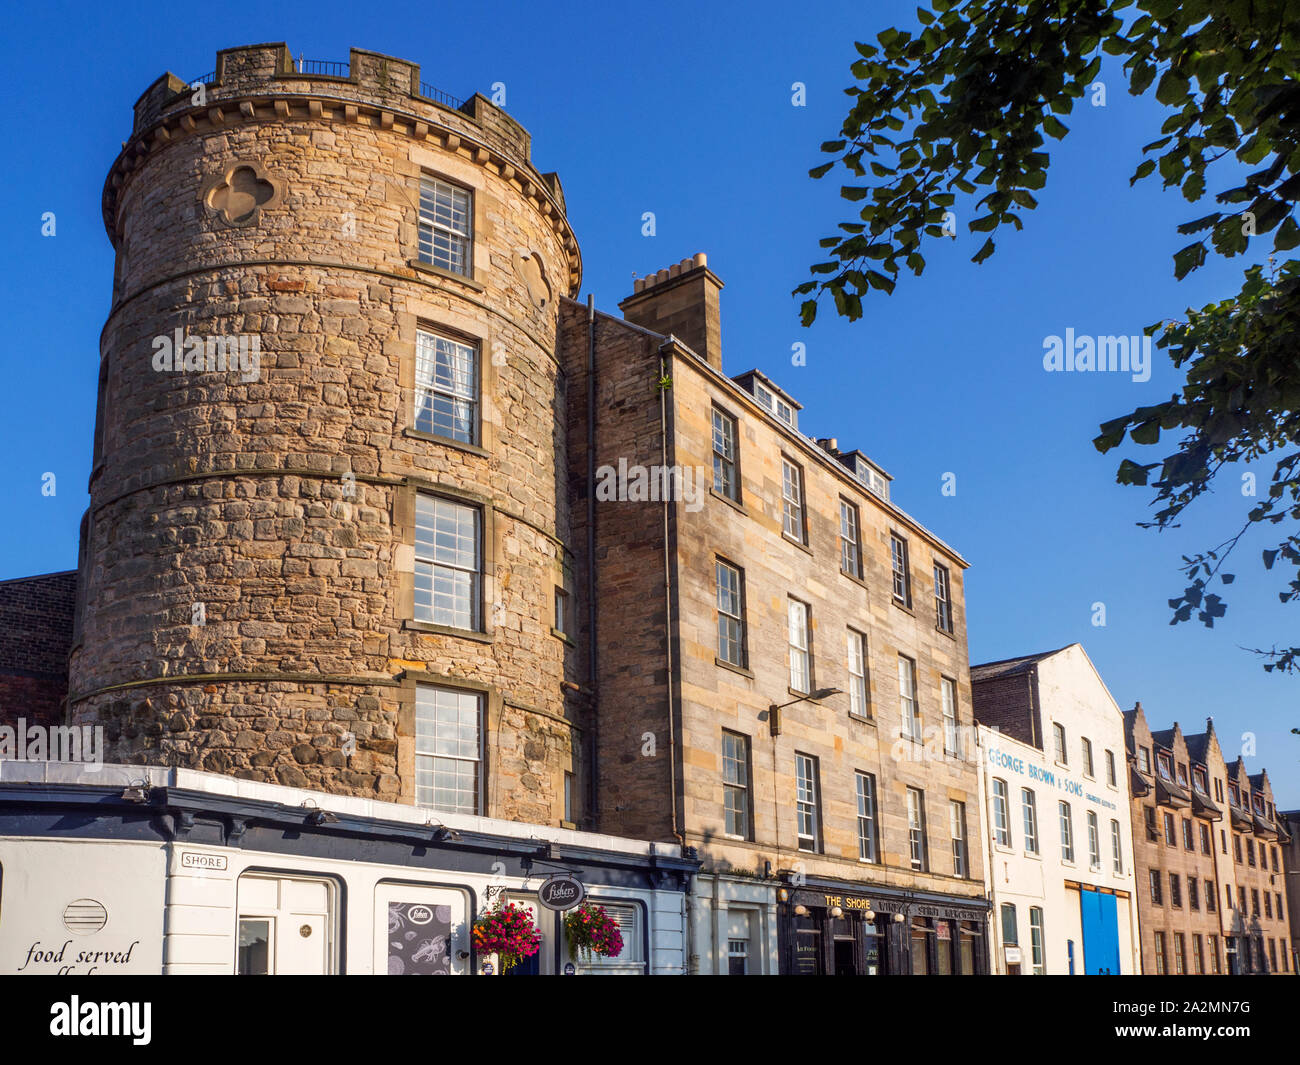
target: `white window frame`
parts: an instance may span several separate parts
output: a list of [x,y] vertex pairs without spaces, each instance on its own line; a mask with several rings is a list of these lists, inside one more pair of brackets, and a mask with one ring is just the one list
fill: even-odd
[[875,864],[879,858],[876,815],[876,788],[874,775],[858,771],[855,775],[859,856],[860,861]]
[[806,525],[804,501],[804,487],[803,470],[799,465],[782,455],[782,513],[783,535],[801,545],[806,545]]
[[[414,619],[463,631],[482,632],[483,511],[480,507],[447,497],[418,491],[416,502]],[[457,546],[449,552],[438,546],[438,539],[450,533]],[[472,541],[472,558],[466,558],[466,541]]]
[[[472,689],[434,684],[417,684],[415,694],[415,753],[416,787],[415,806],[448,813],[483,814],[483,769],[486,708],[486,693]],[[438,802],[438,792],[449,790],[437,786],[439,768],[455,771],[454,803]],[[467,748],[464,734],[466,713],[473,714],[474,730],[471,745]],[[467,789],[462,783],[465,773],[470,773],[472,782]],[[450,720],[453,699],[456,721]]]
[[862,578],[861,522],[858,507],[853,503],[841,497],[840,508],[841,570],[856,578]]
[[1069,803],[1061,799],[1058,803],[1058,815],[1061,839],[1061,857],[1062,861],[1074,863],[1073,831],[1072,826],[1072,809]]
[[[742,669],[747,668],[747,654],[744,609],[744,586],[743,569],[717,557],[715,565],[716,602],[718,612],[717,655],[720,661]],[[734,576],[734,593],[729,582],[723,580],[724,570],[729,577]],[[733,644],[737,657],[733,659],[730,655]]]
[[994,778],[992,783],[993,815],[993,821],[996,845],[1009,848],[1011,844],[1011,836],[1009,820],[1009,809],[1008,786],[1006,781],[1000,778]]
[[890,543],[892,584],[892,594],[894,601],[911,608],[911,595],[909,549],[907,540],[896,533],[890,532]]
[[[415,372],[415,412],[414,427],[417,431],[475,446],[480,443],[479,350],[477,345],[425,328],[418,328],[417,333]],[[440,416],[451,423],[445,430],[437,425]]]
[[[418,216],[418,261],[466,277],[473,277],[474,190],[432,174],[422,173],[420,180]],[[439,238],[446,244],[446,251],[439,250]],[[464,221],[457,226],[456,216],[459,211]],[[439,198],[449,201],[444,205]]]
[[[750,737],[725,729],[722,732],[721,754],[722,760],[724,834],[729,838],[748,840],[751,836],[751,763]],[[740,832],[734,831],[730,823],[733,804],[728,800],[739,795],[739,806]],[[728,754],[728,743],[738,749],[736,754]]]
[[713,488],[719,494],[734,502],[740,502],[740,485],[738,469],[738,423],[737,419],[714,405],[712,413]]
[[1112,849],[1113,871],[1116,875],[1122,875],[1124,870],[1122,856],[1123,852],[1122,843],[1122,836],[1119,821],[1111,818]]
[[865,718],[870,716],[869,688],[867,681],[867,637],[862,633],[851,628],[846,631],[846,651],[850,701],[849,712],[854,715]]
[[1099,822],[1095,811],[1088,810],[1086,819],[1088,835],[1090,868],[1098,871],[1101,867],[1101,856],[1099,832]]
[[820,804],[818,763],[816,757],[795,751],[796,771],[796,825],[799,850],[815,853],[820,853]]
[[1029,907],[1029,917],[1031,937],[1031,967],[1033,975],[1045,975],[1044,942],[1044,910],[1040,907]]
[[900,654],[898,660],[898,670],[900,694],[900,711],[902,718],[902,736],[917,742],[922,742],[922,723],[917,694],[916,662],[912,659]]
[[1031,788],[1021,788],[1022,806],[1022,816],[1024,824],[1025,840],[1025,852],[1036,855],[1040,854],[1036,804],[1036,794]]
[[1065,727],[1058,721],[1052,721],[1052,745],[1056,753],[1056,760],[1062,765],[1070,765],[1070,749],[1066,746]]
[[811,651],[810,614],[809,605],[790,596],[787,610],[788,622],[789,684],[791,690],[797,693],[808,694],[812,693],[812,664]]
[[936,610],[936,624],[941,631],[951,634],[954,630],[954,616],[951,589],[951,581],[949,568],[935,561],[934,568]]
[[964,756],[963,744],[958,722],[956,681],[947,677],[940,677],[940,684],[944,731],[944,753],[960,758]]
[[918,871],[928,871],[928,845],[924,809],[924,792],[920,789],[907,787],[907,805],[909,836],[909,853],[911,868]]
[[954,865],[954,876],[968,878],[970,873],[965,806],[964,802],[950,800],[950,827]]

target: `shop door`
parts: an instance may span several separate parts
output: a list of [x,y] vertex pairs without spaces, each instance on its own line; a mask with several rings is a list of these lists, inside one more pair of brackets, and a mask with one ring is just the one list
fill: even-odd
[[239,974],[300,975],[322,975],[332,972],[334,955],[333,930],[335,888],[331,880],[244,874],[238,882],[238,947],[236,969]]
[[834,975],[857,975],[856,954],[856,944],[853,938],[837,937],[834,941]]
[[1116,896],[1083,888],[1080,892],[1081,920],[1083,935],[1084,972],[1090,975],[1118,975],[1120,971],[1118,926]]

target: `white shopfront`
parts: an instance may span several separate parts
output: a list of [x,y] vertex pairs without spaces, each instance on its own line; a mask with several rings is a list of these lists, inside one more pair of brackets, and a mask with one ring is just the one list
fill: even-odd
[[496,956],[475,953],[470,932],[475,917],[497,901],[518,903],[530,912],[541,934],[542,949],[512,974],[558,974],[570,963],[559,912],[538,904],[538,888],[560,871],[582,882],[588,901],[602,906],[619,923],[625,947],[617,958],[573,962],[575,974],[670,974],[684,971],[686,886],[694,864],[682,861],[677,848],[576,831],[450,814],[242,781],[206,773],[136,767],[0,762],[0,973],[339,974],[461,975],[499,973]]

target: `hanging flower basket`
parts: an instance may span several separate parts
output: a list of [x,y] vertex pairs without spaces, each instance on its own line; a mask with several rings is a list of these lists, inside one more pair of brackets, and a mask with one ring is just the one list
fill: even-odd
[[621,953],[624,944],[619,926],[607,913],[603,907],[589,903],[584,903],[565,914],[563,918],[570,959],[576,960],[580,957],[588,962],[593,954],[611,958],[616,957]]
[[502,975],[525,958],[537,954],[541,945],[541,933],[535,926],[530,912],[514,903],[498,903],[474,921],[472,932],[475,949],[481,954],[497,953]]

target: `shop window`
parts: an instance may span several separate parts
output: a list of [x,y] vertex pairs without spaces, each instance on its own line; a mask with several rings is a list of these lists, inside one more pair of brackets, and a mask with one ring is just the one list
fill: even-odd
[[637,973],[644,972],[646,959],[643,941],[643,918],[641,906],[633,902],[609,902],[591,897],[589,903],[603,907],[609,917],[618,924],[623,940],[623,949],[617,957],[609,958],[593,955],[589,962],[585,960],[581,963],[584,968],[594,972],[618,972]]
[[936,975],[950,975],[954,974],[953,961],[953,952],[952,921],[939,919],[934,921],[936,960]]
[[979,974],[979,942],[981,934],[978,925],[974,922],[963,921],[960,925],[960,955],[961,973],[966,975]]
[[[374,888],[374,926],[386,933],[374,936],[373,972],[391,975],[450,975],[467,973],[471,937],[466,916],[469,911],[469,897],[464,891],[406,883],[380,882]],[[553,950],[552,945],[544,940],[543,951]]]
[[913,918],[911,930],[911,956],[912,974],[917,975],[930,975],[929,942],[932,936],[932,931],[929,918]]

